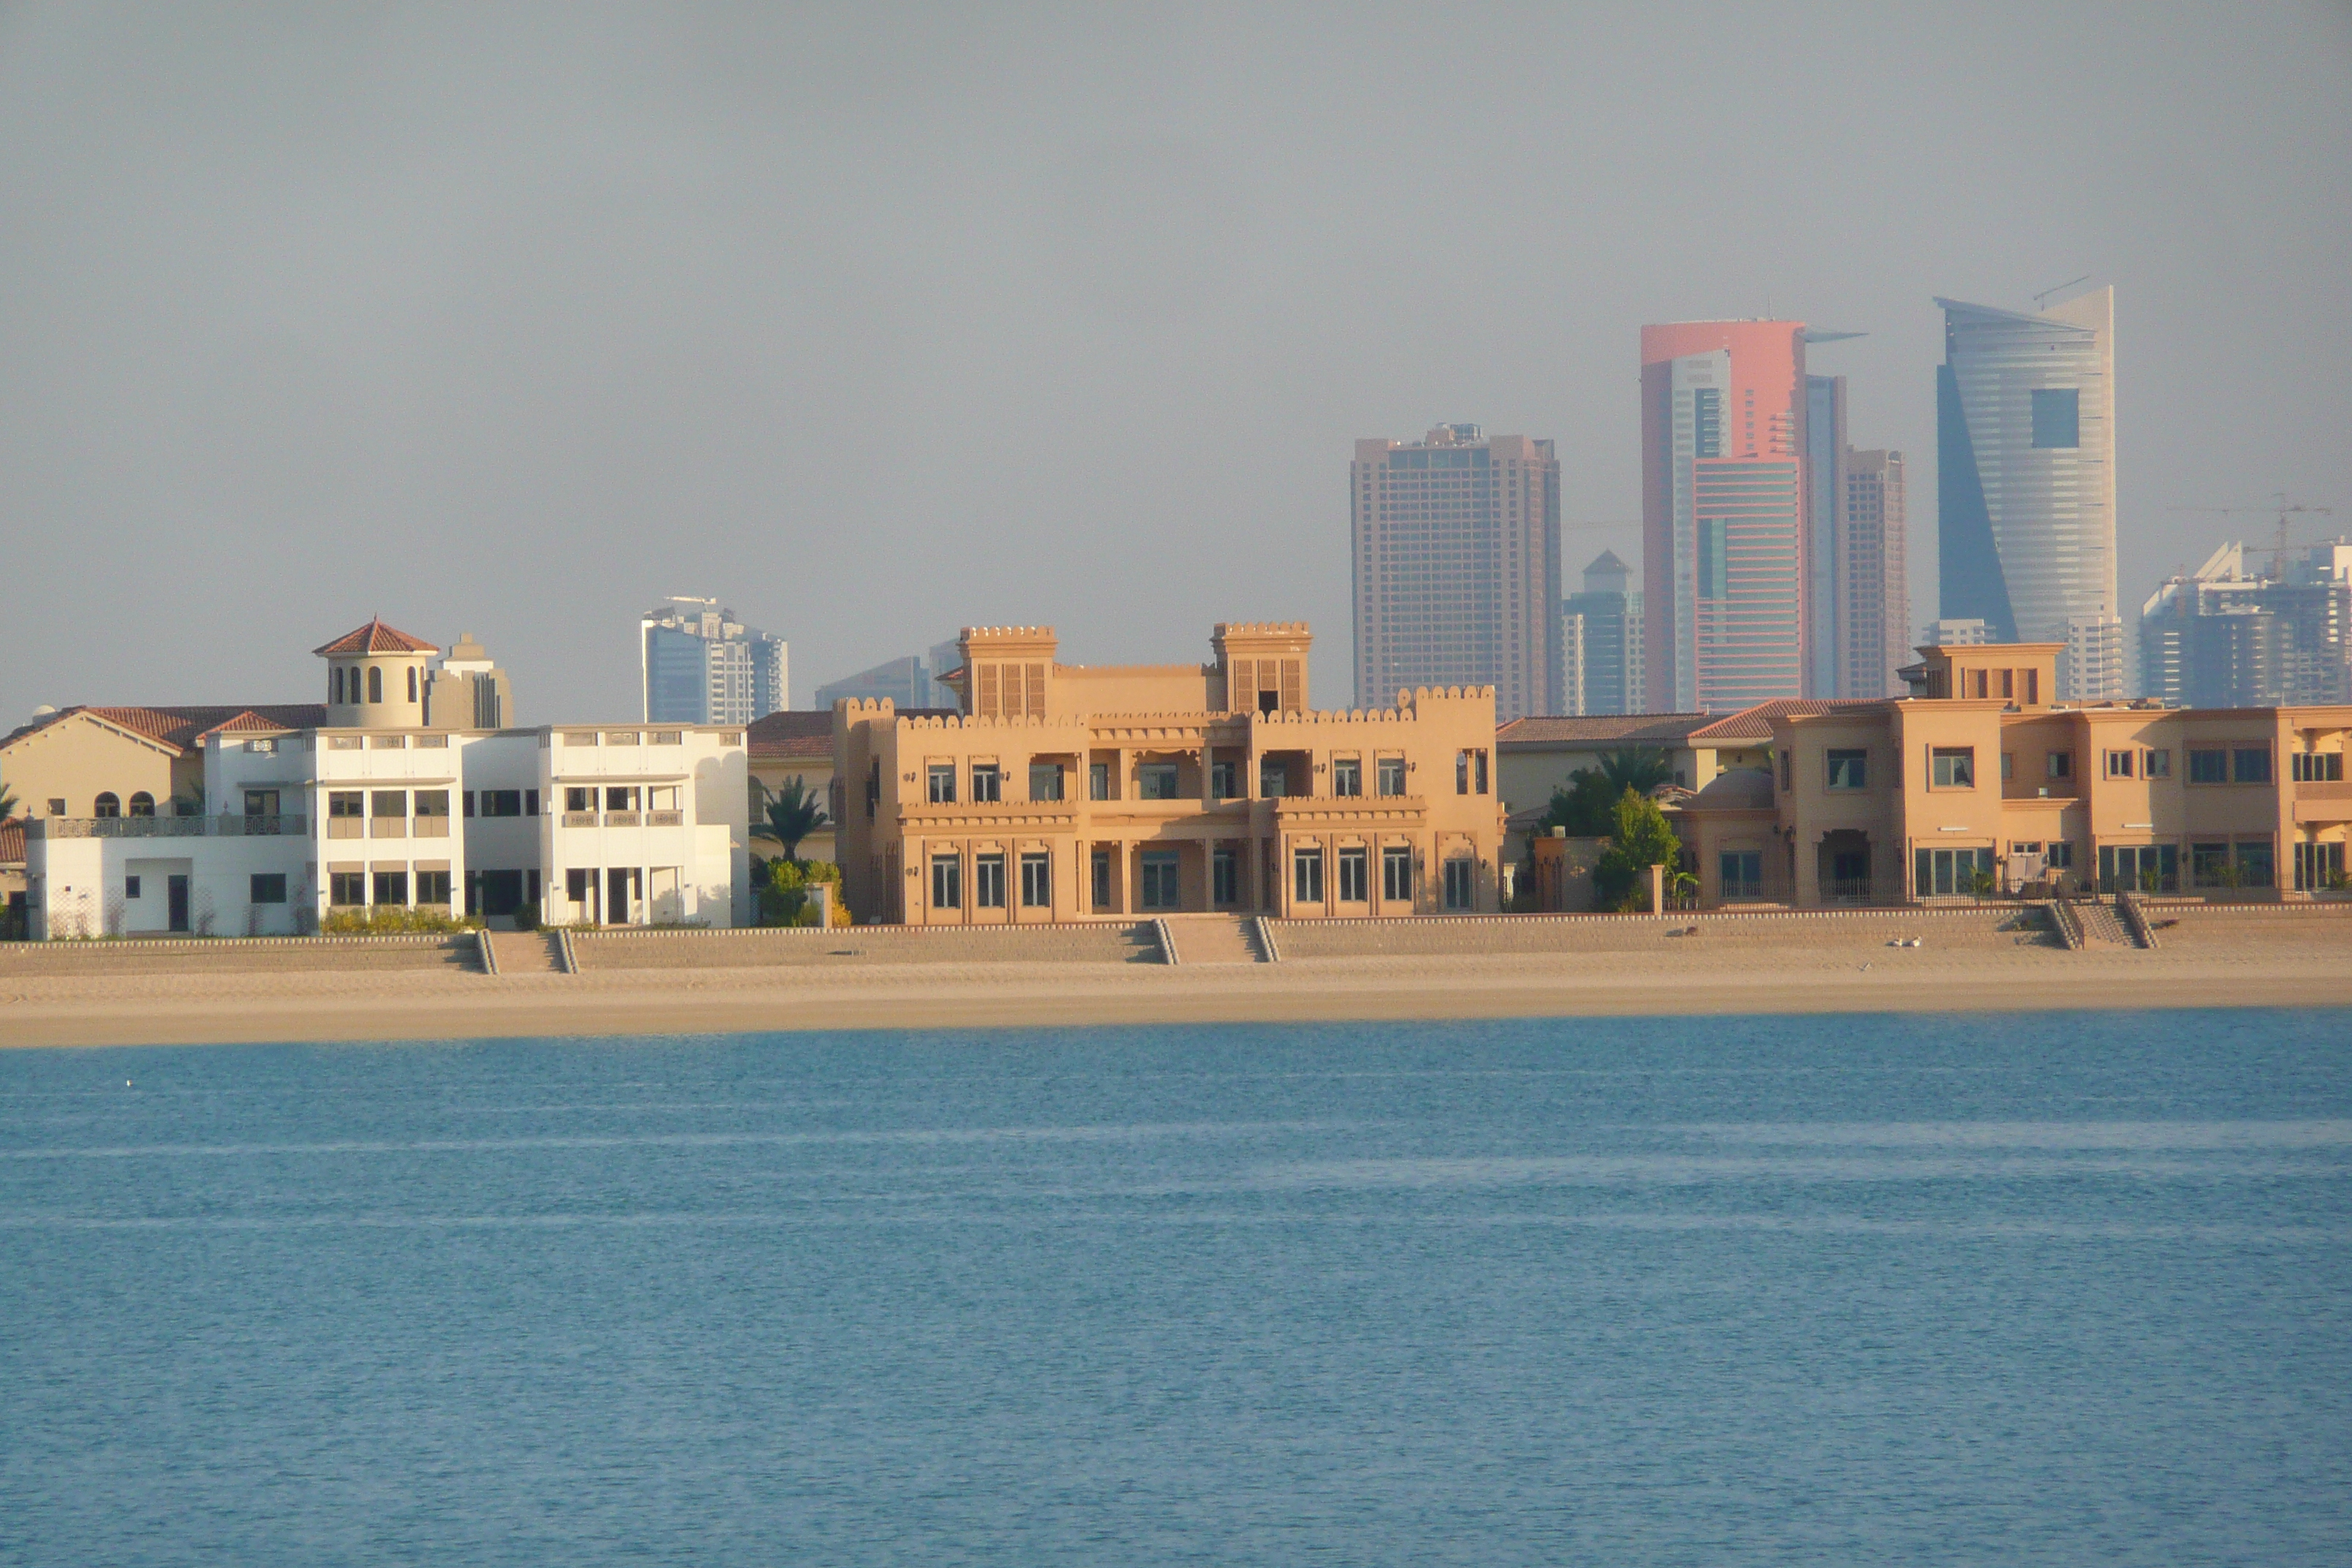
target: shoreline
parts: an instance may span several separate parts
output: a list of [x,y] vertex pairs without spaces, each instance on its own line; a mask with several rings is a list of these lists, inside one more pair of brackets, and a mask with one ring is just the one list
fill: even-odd
[[1951,956],[1893,951],[1876,954],[1749,952],[1692,963],[1491,955],[1315,959],[1273,965],[910,964],[781,973],[773,969],[605,970],[565,976],[344,972],[289,974],[0,978],[0,1047],[383,1042],[528,1037],[595,1037],[825,1030],[1049,1027],[1147,1024],[1459,1021],[1536,1017],[2125,1010],[2277,1006],[2352,1006],[2352,954],[1976,953]]

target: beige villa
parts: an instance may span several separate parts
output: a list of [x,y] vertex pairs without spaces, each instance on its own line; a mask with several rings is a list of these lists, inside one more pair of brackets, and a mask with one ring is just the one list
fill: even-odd
[[1095,668],[1060,663],[1051,628],[967,628],[959,643],[962,668],[944,679],[962,698],[960,714],[910,718],[885,701],[844,700],[835,708],[833,809],[848,905],[861,921],[919,924],[1010,924],[1202,911],[1354,918],[1495,911],[1502,823],[1494,764],[1496,696],[1487,687],[1401,691],[1391,709],[1322,712],[1307,708],[1310,630],[1298,624],[1217,625],[1207,664]]
[[2159,892],[2263,889],[2285,898],[2342,885],[2352,801],[2345,758],[2352,706],[2187,710],[2140,703],[2056,703],[2057,643],[1923,647],[1908,699],[1789,705],[1757,716],[1771,731],[1771,764],[1721,773],[1680,809],[1677,827],[1695,859],[1702,906],[1756,901],[1811,906],[1839,901],[1890,902],[1962,896],[1989,884],[2009,891],[2043,883]]

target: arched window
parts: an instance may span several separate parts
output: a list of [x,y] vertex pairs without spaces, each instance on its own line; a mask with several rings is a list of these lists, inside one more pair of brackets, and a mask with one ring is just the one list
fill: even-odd
[[373,704],[380,704],[383,700],[382,667],[369,667],[367,671],[368,680],[368,701]]
[[343,702],[344,673],[342,667],[335,666],[331,668],[331,702],[340,705]]
[[115,818],[121,816],[120,800],[112,792],[102,792],[95,798],[94,816],[99,818]]
[[416,668],[412,665],[407,670],[407,700],[412,703],[418,700],[418,677]]
[[153,796],[147,791],[135,792],[129,802],[129,815],[134,817],[152,817],[155,816],[155,804]]

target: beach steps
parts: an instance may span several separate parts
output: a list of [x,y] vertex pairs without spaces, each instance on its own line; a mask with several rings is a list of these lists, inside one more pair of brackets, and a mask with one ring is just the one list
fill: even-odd
[[2138,950],[2139,944],[2112,904],[2095,900],[2086,900],[2073,903],[2071,907],[2081,922],[2084,951]]
[[1176,951],[1176,961],[1182,965],[1249,964],[1265,962],[1253,936],[1254,917],[1223,915],[1171,916],[1164,922]]
[[480,972],[480,960],[473,932],[448,938],[226,940],[200,939],[0,943],[0,977],[142,976],[394,972]]
[[840,967],[920,964],[1066,963],[1160,963],[1160,952],[1152,921],[1107,921],[1014,927],[875,927],[685,931],[607,931],[574,933],[572,949],[582,971]]
[[561,932],[541,931],[523,932],[512,931],[483,933],[493,948],[497,973],[501,978],[528,974],[558,974],[565,973],[562,963]]

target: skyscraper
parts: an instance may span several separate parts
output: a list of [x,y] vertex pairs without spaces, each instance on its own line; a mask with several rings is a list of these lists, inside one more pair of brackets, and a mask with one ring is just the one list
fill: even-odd
[[1628,591],[1629,568],[1613,552],[1605,551],[1583,570],[1583,590],[1563,602],[1563,668],[1566,678],[1558,711],[1570,715],[1622,715],[1643,711],[1642,595]]
[[641,616],[639,632],[645,721],[707,724],[746,723],[787,706],[788,651],[786,642],[743,625],[715,599],[671,597]]
[[1654,324],[1642,329],[1644,557],[1647,707],[1654,711],[1732,710],[1757,702],[1805,696],[1811,632],[1806,615],[1806,328],[1800,322],[1751,321]]
[[1911,662],[1906,545],[1906,481],[1904,454],[1900,450],[1845,448],[1841,453],[1842,525],[1835,577],[1838,605],[1838,681],[1832,696],[1849,699],[1874,699],[1903,695],[1894,671]]
[[2341,703],[2352,700],[2352,544],[2340,541],[2312,547],[2299,560],[2274,553],[2268,576],[2250,576],[2244,569],[2244,544],[2222,544],[2193,574],[2168,579],[2144,605],[2139,623],[2140,694],[2187,707],[2239,707]]
[[2068,647],[2059,669],[2060,696],[2074,700],[2122,697],[2126,686],[2116,584],[2112,289],[2105,287],[2034,314],[1937,299],[1946,314],[1947,360],[1938,372],[1939,616],[1983,620],[1996,641],[2058,641]]
[[1518,436],[1484,437],[1475,424],[1437,426],[1417,445],[1374,438],[1358,441],[1351,476],[1353,611],[1358,707],[1386,707],[1401,687],[1492,685],[1503,720],[1554,710],[1559,682],[1561,566],[1559,559],[1559,473],[1552,442]]

